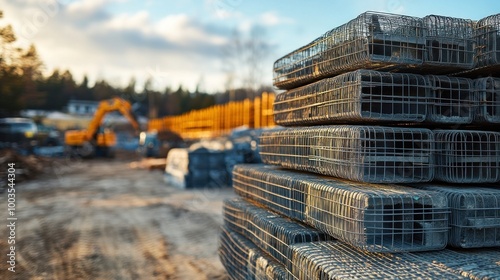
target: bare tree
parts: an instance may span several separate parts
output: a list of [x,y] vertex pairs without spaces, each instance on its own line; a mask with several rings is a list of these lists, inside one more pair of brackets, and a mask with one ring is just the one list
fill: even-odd
[[226,92],[228,92],[230,101],[236,98],[235,93],[236,89],[243,88],[248,91],[246,97],[254,97],[258,89],[263,86],[263,76],[262,76],[264,64],[270,52],[270,47],[266,39],[267,33],[264,27],[256,25],[252,27],[248,34],[244,34],[237,30],[233,30],[230,41],[224,49],[224,70],[226,73]]

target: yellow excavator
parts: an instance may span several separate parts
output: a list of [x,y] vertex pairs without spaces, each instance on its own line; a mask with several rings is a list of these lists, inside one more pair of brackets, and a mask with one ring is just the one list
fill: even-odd
[[118,111],[127,118],[137,132],[139,132],[140,127],[138,121],[133,112],[131,104],[127,101],[120,98],[116,97],[111,99],[102,101],[100,102],[92,120],[86,130],[70,130],[65,133],[65,144],[72,154],[75,154],[84,158],[90,158],[97,155],[101,155],[109,157],[113,157],[113,152],[112,148],[116,145],[116,134],[110,130],[101,128],[101,124],[107,113]]

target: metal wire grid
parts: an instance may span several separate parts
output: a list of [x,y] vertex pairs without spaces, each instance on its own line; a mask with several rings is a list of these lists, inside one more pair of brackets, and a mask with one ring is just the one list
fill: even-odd
[[484,18],[480,20],[476,23],[475,29],[476,47],[476,56],[475,67],[495,66],[500,70],[500,14],[496,14]]
[[233,171],[233,188],[238,195],[258,203],[281,214],[301,221],[338,239],[365,250],[375,252],[387,252],[438,250],[446,247],[448,231],[448,203],[444,194],[419,190],[402,186],[367,184],[353,182],[334,178],[283,170],[274,167],[259,165],[237,165]]
[[257,164],[247,165],[243,164],[241,165],[236,165],[233,170],[233,188],[236,194],[244,198],[258,203],[280,214],[290,218],[304,222],[306,221],[306,198],[309,191],[309,185],[305,180],[311,177],[311,175],[299,172],[293,172],[279,169],[273,166]]
[[435,178],[438,180],[451,183],[491,183],[500,181],[500,133],[487,131],[459,130],[434,130],[435,146]]
[[232,231],[226,227],[222,225],[221,230],[219,246],[219,257],[230,278],[236,280],[246,279],[273,280],[285,280],[290,278],[284,267],[276,262],[271,257],[264,253],[254,244],[248,239],[237,233]]
[[331,237],[317,230],[292,221],[240,199],[233,199],[224,201],[223,210],[224,224],[230,229],[246,237],[256,245],[263,251],[273,257],[287,269],[291,269],[291,251],[289,246],[296,243],[331,240]]
[[420,189],[439,192],[445,194],[448,199],[448,204],[451,210],[449,221],[450,228],[448,240],[448,245],[455,247],[468,248],[472,248],[500,246],[500,189],[477,186],[438,185],[432,184],[416,184],[411,186]]
[[478,100],[479,104],[476,116],[478,121],[483,122],[496,123],[500,123],[500,78],[487,77],[474,80],[474,86]]
[[309,83],[323,77],[327,77],[362,68],[392,70],[410,68],[423,63],[425,43],[423,23],[421,19],[402,15],[366,12],[345,24],[331,30],[307,45],[280,58],[274,64],[274,85],[282,89],[288,89]]
[[421,122],[425,120],[427,113],[428,87],[423,76],[412,74],[404,74],[380,72],[371,70],[358,70],[330,78],[324,79],[314,83],[282,93],[277,95],[274,105],[275,119],[276,124],[287,126],[295,125],[367,121],[386,121]]
[[388,254],[364,252],[350,246],[337,241],[306,243],[292,245],[293,255],[292,261],[294,265],[292,271],[293,275],[297,279],[323,280],[328,279],[470,279],[434,265],[431,261],[415,261],[408,257],[408,253],[400,254]]
[[441,123],[445,123],[466,124],[470,123],[474,120],[475,110],[477,103],[472,80],[471,79],[445,76],[426,75],[430,88],[430,96],[431,100],[429,103],[428,119],[430,122]]
[[338,125],[340,126],[295,127],[272,130],[261,135],[260,153],[264,163],[299,170],[308,171],[361,182],[380,183],[427,182],[433,180],[434,170],[433,154],[434,138],[432,133],[429,129],[395,127]]
[[472,69],[474,62],[474,45],[475,41],[473,36],[474,24],[473,20],[434,15],[428,15],[422,19],[426,30],[426,40],[425,65],[432,66],[433,74],[439,71],[442,73],[449,73],[458,71]]

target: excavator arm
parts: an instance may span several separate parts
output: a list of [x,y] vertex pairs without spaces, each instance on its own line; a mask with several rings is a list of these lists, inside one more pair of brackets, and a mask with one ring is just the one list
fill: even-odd
[[136,131],[138,132],[140,128],[139,124],[132,110],[132,107],[129,102],[120,98],[114,98],[100,102],[94,115],[86,130],[81,130],[67,131],[65,135],[65,145],[75,151],[80,155],[84,157],[91,157],[97,149],[106,150],[116,144],[116,135],[110,131],[104,131],[103,133],[99,133],[99,129],[106,114],[114,111],[118,111],[127,118]]
[[87,133],[86,134],[87,140],[94,139],[104,118],[109,112],[118,111],[127,118],[134,128],[135,130],[139,131],[139,124],[134,114],[133,115],[132,107],[128,101],[116,97],[111,99],[102,101],[99,105],[87,129]]

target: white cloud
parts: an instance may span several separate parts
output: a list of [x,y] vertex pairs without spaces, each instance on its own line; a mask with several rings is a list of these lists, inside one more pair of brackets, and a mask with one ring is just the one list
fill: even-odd
[[277,13],[270,11],[271,12],[266,12],[260,15],[259,20],[260,18],[260,23],[265,26],[274,26],[282,24],[289,24],[295,22],[291,19],[286,17],[279,16]]

